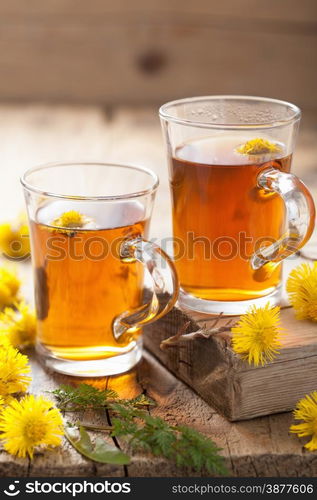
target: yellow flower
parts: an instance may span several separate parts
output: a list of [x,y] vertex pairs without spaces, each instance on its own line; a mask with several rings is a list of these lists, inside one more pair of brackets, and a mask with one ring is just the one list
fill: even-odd
[[9,344],[15,347],[23,348],[34,344],[36,333],[36,319],[35,314],[24,301],[23,301],[16,305],[16,309],[6,307],[2,313],[0,311],[0,344]]
[[289,275],[287,282],[286,287],[291,305],[294,307],[297,319],[309,319],[316,322],[317,320],[317,261],[312,264],[304,263],[295,268]]
[[281,334],[280,319],[280,307],[272,307],[267,303],[263,308],[252,306],[247,313],[241,316],[239,322],[231,329],[232,335],[232,346],[234,351],[250,364],[257,366],[261,363],[262,367],[266,363],[273,360],[275,356],[278,352],[277,348],[281,346],[280,338]]
[[26,391],[31,380],[30,374],[30,367],[28,364],[28,357],[18,352],[18,350],[9,345],[7,346],[2,345],[0,349],[0,396],[7,402],[11,400],[13,394],[24,392]]
[[52,225],[57,227],[68,228],[79,228],[81,227],[86,223],[85,216],[78,212],[74,210],[69,210],[71,211],[65,212],[59,217],[52,222]]
[[309,451],[317,450],[317,391],[313,391],[310,395],[307,395],[297,403],[296,407],[294,411],[294,418],[297,420],[301,420],[304,422],[297,424],[293,424],[290,428],[290,432],[297,434],[299,438],[300,437],[311,436],[311,440],[304,445]]
[[27,258],[30,254],[30,248],[29,229],[27,224],[25,218],[21,218],[17,223],[9,224],[11,223],[5,223],[0,225],[0,250],[4,255],[6,257],[12,259],[17,259],[21,260]]
[[281,147],[277,144],[261,138],[256,138],[251,140],[250,140],[236,148],[236,151],[241,154],[249,155],[264,154],[274,153],[278,153],[282,151]]
[[13,455],[24,458],[28,456],[32,459],[36,448],[41,449],[58,446],[61,444],[61,438],[63,435],[63,420],[59,410],[53,407],[52,403],[41,396],[28,395],[20,401],[14,400],[3,410],[0,419],[0,437],[4,442],[4,447],[6,451]]
[[15,272],[4,267],[0,267],[0,309],[6,306],[12,305],[16,300],[17,294],[20,288],[20,281],[17,276]]

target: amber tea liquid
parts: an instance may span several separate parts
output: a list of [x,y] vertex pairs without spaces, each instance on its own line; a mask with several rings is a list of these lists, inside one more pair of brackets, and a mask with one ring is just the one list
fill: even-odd
[[[86,360],[101,359],[125,353],[131,349],[131,341],[117,343],[112,333],[112,323],[116,316],[142,304],[143,277],[143,266],[138,262],[125,263],[120,260],[118,250],[123,239],[146,234],[148,221],[144,220],[143,207],[137,202],[114,202],[103,209],[96,203],[68,201],[56,201],[43,206],[37,213],[36,221],[31,224],[33,246],[32,251],[35,270],[35,291],[38,320],[38,341],[57,357],[75,360]],[[52,226],[52,221],[68,210],[76,210],[85,215],[89,216],[92,222],[81,229],[63,231]],[[105,254],[107,247],[109,251]]]
[[[175,261],[182,289],[186,292],[202,299],[218,301],[237,301],[260,298],[273,292],[280,282],[281,267],[279,265],[265,281],[257,281],[250,264],[250,258],[256,249],[277,240],[283,234],[285,215],[283,200],[276,193],[266,193],[257,187],[257,176],[263,169],[271,167],[287,172],[290,170],[291,156],[277,155],[273,158],[260,156],[246,156],[236,152],[236,147],[248,141],[249,137],[226,136],[224,137],[209,137],[186,143],[177,149],[174,157],[170,159],[170,175],[173,209],[173,223],[175,242]],[[180,245],[177,240],[185,243]]]

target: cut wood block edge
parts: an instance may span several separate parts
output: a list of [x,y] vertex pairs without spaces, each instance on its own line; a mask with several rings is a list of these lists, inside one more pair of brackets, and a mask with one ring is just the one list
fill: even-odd
[[[300,398],[316,389],[317,369],[317,325],[308,321],[297,321],[291,309],[286,309],[281,312],[282,325],[286,330],[278,356],[271,362],[263,366],[251,366],[234,353],[231,347],[231,332],[215,335],[206,339],[200,338],[161,350],[160,345],[163,340],[176,334],[183,325],[188,323],[187,333],[198,330],[204,323],[199,321],[197,313],[192,314],[175,307],[170,313],[155,323],[146,327],[144,336],[146,348],[177,377],[187,384],[209,404],[231,421],[243,420],[275,413],[291,411]],[[227,321],[225,318],[219,320],[219,326]]]

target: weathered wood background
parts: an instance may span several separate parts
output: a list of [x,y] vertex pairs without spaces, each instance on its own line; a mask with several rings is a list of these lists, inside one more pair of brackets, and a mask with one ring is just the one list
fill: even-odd
[[[35,164],[50,161],[74,161],[79,160],[127,162],[144,165],[155,170],[162,179],[153,216],[152,237],[162,238],[170,233],[170,207],[167,176],[162,139],[155,107],[116,107],[110,113],[96,106],[51,106],[27,105],[0,105],[0,220],[5,220],[16,215],[24,206],[18,178],[25,169]],[[182,382],[178,380],[152,357],[148,355],[135,371],[120,377],[100,379],[98,383],[102,386],[110,385],[119,390],[120,394],[127,397],[145,391],[159,403],[153,412],[171,422],[181,422],[191,425],[210,436],[222,448],[231,474],[242,476],[306,476],[317,475],[317,454],[304,451],[302,442],[287,433],[292,417],[290,413],[281,414],[237,423],[229,423]],[[166,476],[189,475],[190,471],[179,471],[165,461],[142,456],[136,456],[130,467],[111,467],[86,461],[66,443],[61,450],[37,456],[33,462],[15,459],[1,451],[0,456],[0,475],[70,475]],[[315,194],[316,202],[317,186],[316,158],[317,154],[316,129],[316,116],[306,112],[294,162],[294,171],[303,177]],[[35,359],[33,363],[33,392],[42,392],[70,379],[43,371]],[[24,278],[24,292],[29,298],[32,294],[32,283],[29,277],[29,264],[20,264],[19,269]],[[105,414],[91,417],[105,421]]]
[[108,104],[155,103],[190,95],[237,93],[269,96],[293,101],[305,108],[317,108],[316,93],[317,4],[315,0],[195,0],[89,0],[0,0],[0,100],[22,100],[103,103]]

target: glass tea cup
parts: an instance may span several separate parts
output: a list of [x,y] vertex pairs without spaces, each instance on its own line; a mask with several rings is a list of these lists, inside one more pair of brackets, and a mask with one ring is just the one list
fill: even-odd
[[190,309],[208,313],[243,314],[251,305],[278,304],[281,296],[282,261],[302,247],[310,237],[314,227],[315,211],[312,197],[302,181],[290,172],[301,112],[298,107],[286,102],[267,98],[238,96],[209,96],[177,100],[163,105],[159,110],[167,151],[172,202],[174,241],[174,259],[181,285],[180,304]]
[[[61,373],[83,377],[112,375],[128,371],[140,360],[142,353],[142,326],[156,320],[168,312],[176,301],[178,290],[178,282],[173,263],[160,247],[146,240],[148,233],[155,194],[159,183],[156,174],[144,168],[122,165],[95,163],[57,163],[45,165],[28,170],[21,179],[24,190],[30,227],[31,251],[35,282],[35,298],[37,317],[37,350],[47,366]],[[145,275],[151,283],[146,295],[151,297],[144,303]]]

